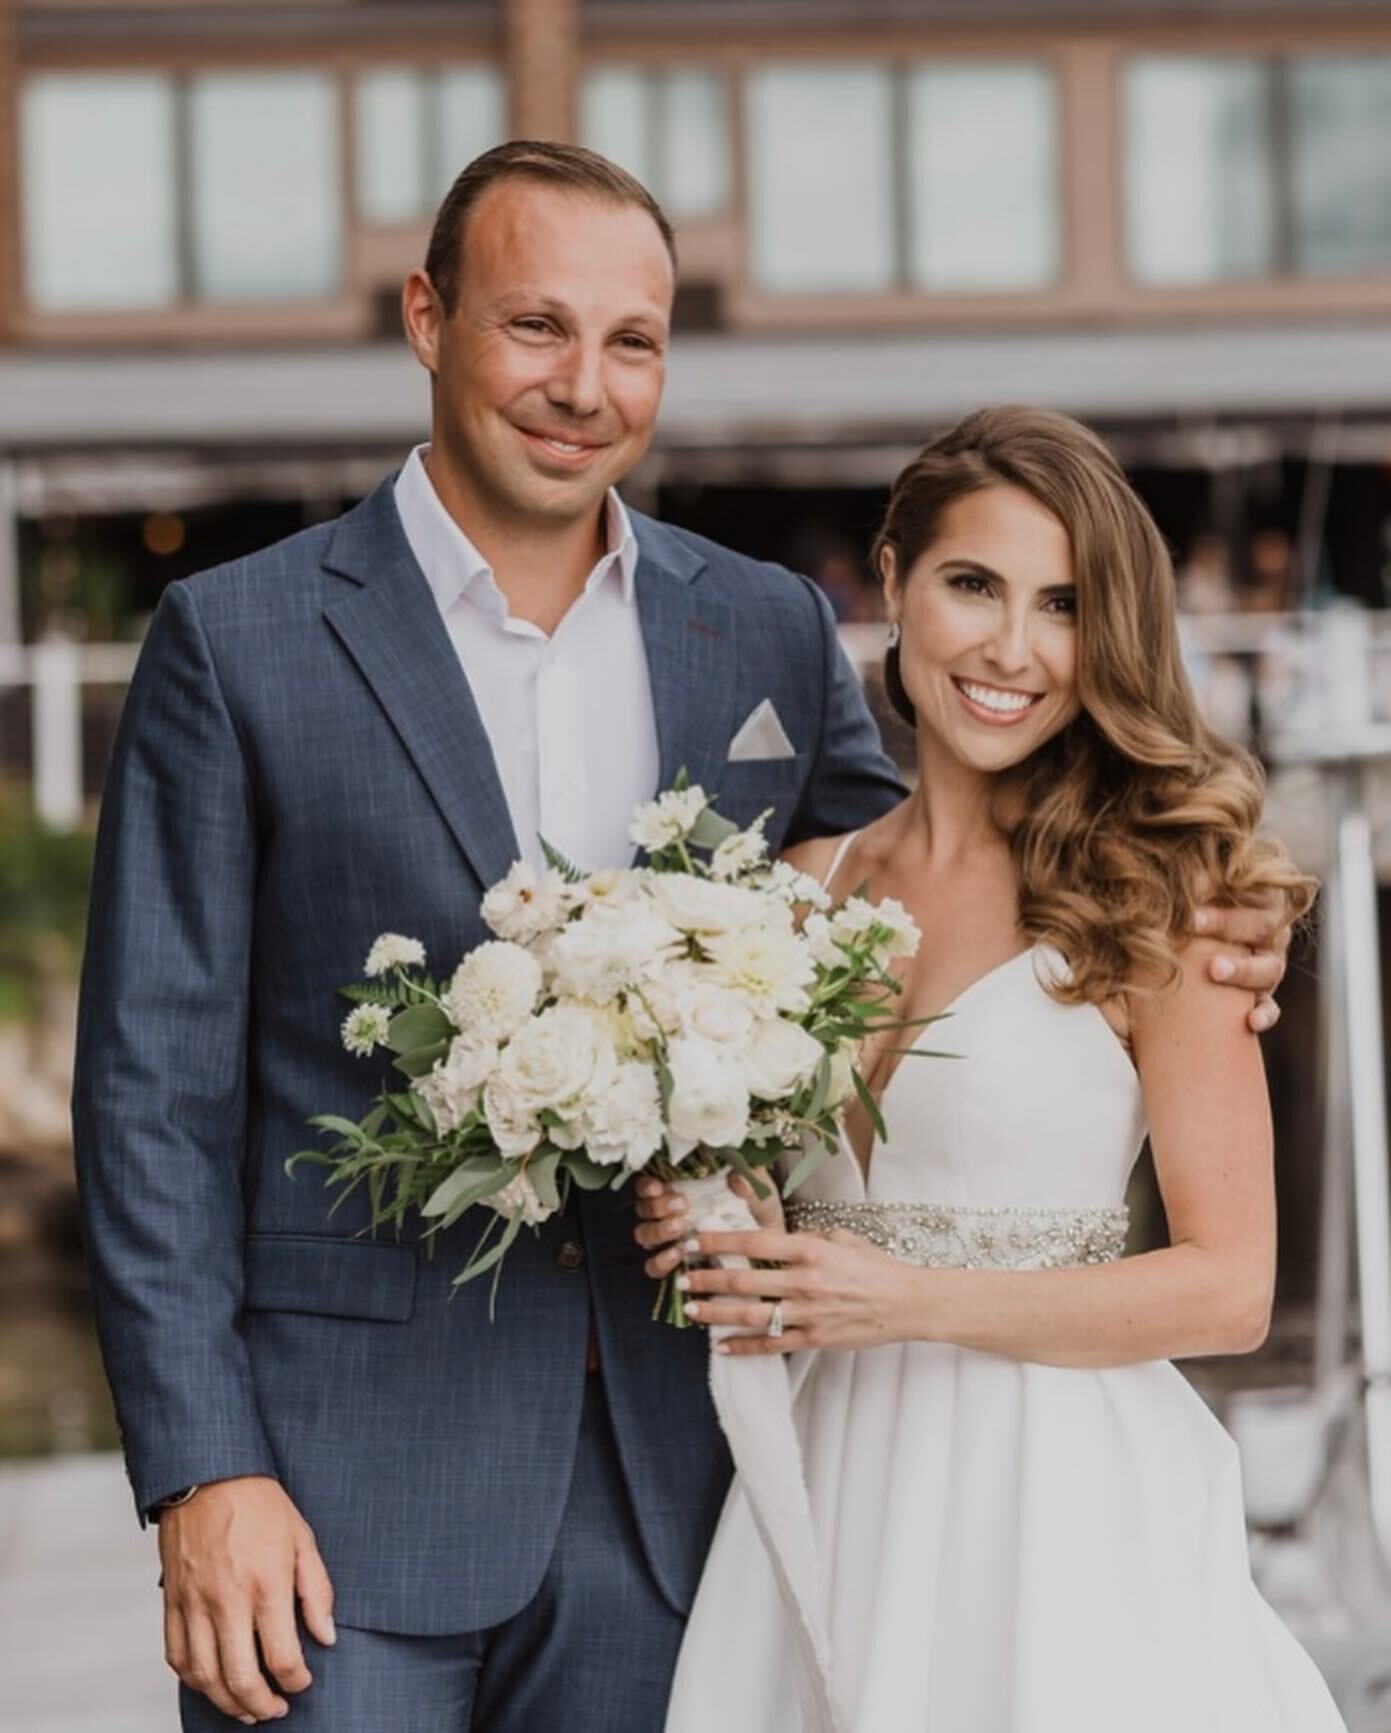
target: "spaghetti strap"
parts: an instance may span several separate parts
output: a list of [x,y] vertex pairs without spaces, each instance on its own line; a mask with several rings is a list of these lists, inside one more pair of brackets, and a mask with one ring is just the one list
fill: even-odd
[[836,849],[827,872],[821,881],[822,891],[829,891],[832,882],[850,848],[863,832],[857,830],[843,837]]

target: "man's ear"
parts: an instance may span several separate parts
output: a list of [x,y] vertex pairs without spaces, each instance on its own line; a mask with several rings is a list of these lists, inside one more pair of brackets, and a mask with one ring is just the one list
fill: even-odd
[[404,283],[402,293],[402,317],[406,338],[420,363],[433,374],[437,371],[439,359],[439,336],[444,314],[438,295],[427,273],[421,267],[410,272]]

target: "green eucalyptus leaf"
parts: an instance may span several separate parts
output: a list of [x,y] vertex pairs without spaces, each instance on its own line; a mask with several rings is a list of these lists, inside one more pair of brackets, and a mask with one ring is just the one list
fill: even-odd
[[441,1008],[428,1002],[410,1006],[393,1017],[388,1028],[388,1044],[394,1052],[402,1055],[443,1042],[447,1045],[454,1035],[453,1026]]

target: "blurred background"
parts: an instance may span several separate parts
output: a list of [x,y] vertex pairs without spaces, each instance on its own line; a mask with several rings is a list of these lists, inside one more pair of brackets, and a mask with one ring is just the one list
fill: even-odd
[[[1192,673],[1213,724],[1252,745],[1270,769],[1271,821],[1330,886],[1319,927],[1298,950],[1268,1054],[1279,1136],[1281,1279],[1275,1330],[1260,1356],[1187,1368],[1236,1432],[1245,1458],[1254,1566],[1265,1590],[1316,1652],[1356,1733],[1391,1729],[1391,1287],[1379,910],[1391,841],[1391,0],[39,0],[0,0],[0,1681],[0,1726],[21,1733],[168,1733],[173,1687],[161,1670],[152,1540],[132,1523],[91,1333],[74,1205],[66,1104],[90,842],[111,735],[146,622],[165,583],[332,516],[361,496],[427,432],[427,389],[399,334],[399,280],[422,256],[432,208],[466,160],[509,135],[580,139],[639,174],[676,220],[683,262],[670,383],[656,448],[624,490],[634,505],[811,573],[828,591],[875,702],[882,628],[864,557],[892,476],[934,430],[981,401],[1033,401],[1085,416],[1113,441],[1174,549]],[[1134,1197],[1140,1236],[1157,1230],[1143,1175]]]

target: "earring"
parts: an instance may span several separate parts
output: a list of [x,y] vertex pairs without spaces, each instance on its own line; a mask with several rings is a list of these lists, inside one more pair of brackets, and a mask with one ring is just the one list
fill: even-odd
[[890,649],[895,648],[899,645],[901,636],[901,629],[899,621],[893,620],[889,625],[887,642]]

